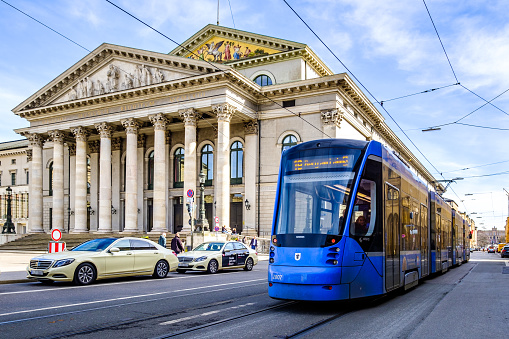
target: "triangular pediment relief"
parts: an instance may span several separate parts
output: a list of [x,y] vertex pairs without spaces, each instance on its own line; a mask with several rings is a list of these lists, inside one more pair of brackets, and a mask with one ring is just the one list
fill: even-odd
[[[16,113],[30,109],[48,106],[93,97],[106,95],[121,91],[125,91],[190,77],[217,72],[218,68],[212,66],[204,61],[171,56],[166,54],[152,52],[108,44],[103,44],[29,98],[12,110]],[[221,70],[229,67],[221,66]]]
[[170,55],[182,56],[188,58],[217,62],[218,63],[225,63],[262,56],[306,48],[305,44],[290,41],[266,36],[215,25],[208,25],[202,29],[171,52]]

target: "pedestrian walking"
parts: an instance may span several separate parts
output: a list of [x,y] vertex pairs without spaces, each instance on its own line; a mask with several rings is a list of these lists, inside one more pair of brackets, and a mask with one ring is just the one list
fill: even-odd
[[158,243],[161,246],[166,248],[166,233],[163,232],[159,238]]
[[251,240],[250,245],[251,249],[256,250],[257,246],[257,238],[255,235]]
[[181,254],[179,253],[184,252],[184,247],[181,240],[179,236],[179,233],[177,232],[171,242],[171,249],[177,254]]

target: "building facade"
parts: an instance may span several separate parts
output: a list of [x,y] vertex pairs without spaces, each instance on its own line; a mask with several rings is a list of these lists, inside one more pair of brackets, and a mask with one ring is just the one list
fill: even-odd
[[29,192],[28,233],[47,232],[54,227],[69,232],[153,232],[190,230],[187,203],[199,206],[199,173],[204,172],[204,195],[206,216],[210,225],[228,226],[244,233],[270,234],[280,157],[284,149],[305,141],[326,138],[345,138],[380,141],[409,163],[412,170],[426,182],[433,182],[434,178],[388,127],[383,117],[347,74],[334,74],[309,47],[303,44],[213,25],[208,25],[170,53],[163,54],[104,43],[15,108],[13,112],[29,121],[29,127],[15,130],[27,139],[20,173],[27,172],[29,185],[22,188]]

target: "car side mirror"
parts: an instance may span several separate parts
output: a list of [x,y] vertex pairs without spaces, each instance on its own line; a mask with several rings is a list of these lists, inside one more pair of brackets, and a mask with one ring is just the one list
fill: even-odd
[[112,253],[115,253],[120,252],[120,249],[116,247],[114,247],[110,249],[111,254]]

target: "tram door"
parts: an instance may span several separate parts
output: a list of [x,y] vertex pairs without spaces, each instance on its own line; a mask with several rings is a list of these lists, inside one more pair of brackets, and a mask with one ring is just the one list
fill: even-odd
[[399,287],[400,275],[400,224],[399,199],[400,195],[398,189],[386,183],[385,190],[385,228],[384,232],[385,246],[385,279],[386,291],[389,291],[398,287]]
[[426,205],[420,204],[421,211],[420,215],[421,219],[421,231],[422,229],[421,236],[421,273],[422,277],[428,276],[429,272],[429,253],[428,230],[428,211]]

